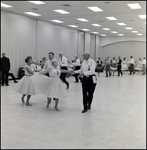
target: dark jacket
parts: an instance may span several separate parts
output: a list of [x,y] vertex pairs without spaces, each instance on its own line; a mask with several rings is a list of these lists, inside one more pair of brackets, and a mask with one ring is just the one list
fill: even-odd
[[9,58],[5,57],[2,57],[0,61],[0,70],[3,71],[9,71],[10,69],[10,62]]

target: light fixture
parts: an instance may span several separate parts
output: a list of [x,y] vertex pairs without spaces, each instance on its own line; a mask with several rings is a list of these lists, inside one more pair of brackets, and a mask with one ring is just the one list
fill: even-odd
[[89,9],[95,12],[97,12],[104,11],[96,6],[91,6],[93,7],[86,7]]
[[133,28],[129,27],[125,27],[125,29],[129,30],[133,30]]
[[104,30],[111,30],[108,28],[101,28]]
[[23,12],[26,14],[34,16],[40,16],[42,15],[32,12]]
[[100,36],[108,36],[105,34],[100,34]]
[[70,13],[61,9],[57,9],[59,10],[53,10],[56,12],[63,14],[70,14]]
[[100,34],[97,32],[91,32],[94,34]]
[[84,22],[88,22],[89,20],[82,18],[77,18],[77,20]]
[[27,1],[35,4],[37,5],[44,4],[46,4],[44,2],[40,1]]
[[140,35],[144,35],[142,34],[136,34],[140,36]]
[[118,20],[114,17],[105,17],[109,20]]
[[119,32],[113,31],[110,32],[113,33],[117,33]]
[[81,29],[84,31],[91,31],[88,29]]
[[138,31],[130,31],[133,33],[138,33]]
[[121,26],[127,25],[124,23],[116,23]]
[[124,36],[124,34],[117,34],[120,36]]
[[1,7],[8,8],[12,7],[14,6],[6,5],[8,4],[1,3]]
[[126,4],[132,9],[142,9],[142,7],[137,3],[134,3],[130,4]]
[[68,26],[73,27],[77,27],[79,26],[73,25],[69,25]]
[[90,24],[92,25],[97,27],[98,26],[102,26],[98,24]]
[[50,20],[57,23],[63,23],[63,21],[57,20]]
[[137,15],[142,19],[146,19],[146,15]]

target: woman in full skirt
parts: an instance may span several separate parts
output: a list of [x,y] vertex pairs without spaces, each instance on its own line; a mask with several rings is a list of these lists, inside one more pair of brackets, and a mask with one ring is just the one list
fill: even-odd
[[39,93],[38,92],[31,78],[31,77],[34,73],[34,71],[31,66],[32,62],[32,58],[33,57],[29,56],[25,59],[25,62],[28,64],[24,67],[25,73],[25,75],[23,77],[14,88],[14,92],[15,91],[22,94],[22,98],[21,99],[23,104],[25,103],[24,98],[27,94],[27,99],[26,104],[27,106],[31,106],[33,105],[29,103],[29,101],[31,97],[31,95],[35,95]]

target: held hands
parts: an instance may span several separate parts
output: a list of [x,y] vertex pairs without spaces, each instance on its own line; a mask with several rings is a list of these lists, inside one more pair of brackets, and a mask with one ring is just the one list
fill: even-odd
[[80,78],[85,75],[83,74],[85,73],[81,73],[76,77]]

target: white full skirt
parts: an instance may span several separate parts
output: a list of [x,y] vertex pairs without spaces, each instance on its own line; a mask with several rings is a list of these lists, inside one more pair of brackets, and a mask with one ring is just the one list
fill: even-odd
[[68,94],[67,93],[64,86],[63,85],[63,84],[60,79],[61,78],[56,77],[58,78],[52,78],[45,75],[40,74],[36,73],[32,76],[31,77],[31,78],[35,86],[39,92],[40,93],[45,96],[48,97],[52,98],[56,98],[61,99],[59,98],[64,97]]
[[24,76],[16,85],[14,88],[14,92],[15,91],[22,94],[30,95],[34,95],[38,94],[38,92],[33,82],[31,77],[29,76]]
[[122,70],[128,70],[128,66],[126,64],[122,64]]

